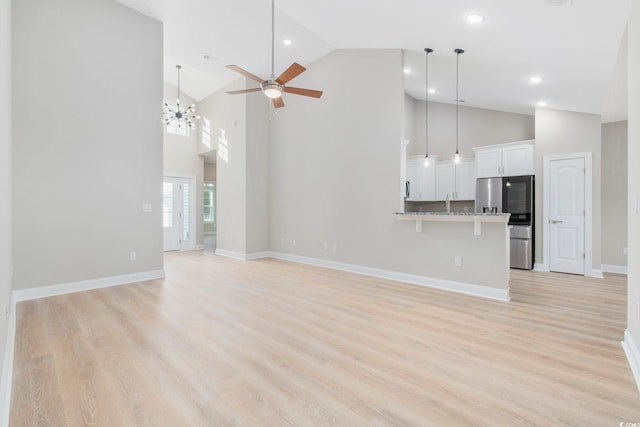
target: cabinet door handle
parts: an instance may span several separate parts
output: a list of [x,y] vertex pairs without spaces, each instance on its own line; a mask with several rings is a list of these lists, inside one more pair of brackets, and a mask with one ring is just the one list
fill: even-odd
[[556,224],[563,223],[563,221],[561,220],[550,220],[551,225],[552,224]]

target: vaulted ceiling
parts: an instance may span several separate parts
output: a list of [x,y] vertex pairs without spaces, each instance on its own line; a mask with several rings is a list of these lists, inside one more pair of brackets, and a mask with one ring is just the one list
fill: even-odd
[[[322,1],[276,0],[276,75],[294,61],[309,67],[318,59],[335,49],[354,48],[384,48],[403,49],[405,53],[405,89],[413,98],[425,98],[425,46],[435,50],[429,57],[429,86],[436,91],[428,97],[433,101],[453,103],[455,99],[455,47],[466,51],[460,58],[460,97],[469,106],[532,114],[538,101],[544,100],[549,108],[608,115],[608,110],[626,111],[626,74],[619,59],[618,54],[625,30],[631,0],[401,0],[326,0]],[[175,84],[175,64],[182,64],[181,88],[194,99],[200,100],[239,76],[224,67],[228,64],[235,64],[260,76],[268,77],[271,65],[271,0],[117,0],[164,23],[165,80]],[[482,14],[486,20],[478,24],[469,24],[464,17],[472,12]],[[529,78],[535,75],[543,78],[539,84],[530,83]],[[291,45],[285,47],[283,39],[291,39]]]

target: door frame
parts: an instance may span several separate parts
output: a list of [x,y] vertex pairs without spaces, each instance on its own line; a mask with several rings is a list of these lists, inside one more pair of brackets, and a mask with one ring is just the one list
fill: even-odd
[[162,178],[176,178],[189,180],[189,183],[191,187],[190,198],[189,202],[190,204],[192,214],[190,220],[191,237],[186,246],[183,239],[180,250],[180,251],[191,250],[195,250],[197,243],[197,232],[196,225],[197,223],[196,218],[199,212],[196,199],[196,190],[196,176],[194,175],[170,173],[164,173]]
[[585,249],[585,267],[584,276],[603,278],[602,271],[592,269],[593,247],[592,225],[593,219],[593,177],[592,152],[581,152],[577,153],[554,155],[545,155],[543,158],[543,190],[542,197],[543,215],[542,219],[543,239],[543,271],[550,271],[550,229],[549,225],[550,215],[550,173],[550,165],[551,161],[576,159],[583,159],[585,166],[585,226],[584,235]]

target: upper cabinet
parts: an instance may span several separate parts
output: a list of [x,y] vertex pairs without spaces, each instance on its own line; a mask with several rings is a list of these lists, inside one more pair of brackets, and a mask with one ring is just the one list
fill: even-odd
[[474,148],[476,160],[476,172],[477,178],[508,176],[530,175],[534,175],[534,140],[529,140],[517,142]]
[[452,161],[448,161],[438,162],[435,169],[436,179],[436,200],[475,200],[475,164],[473,159],[463,159],[460,163],[456,164]]
[[433,158],[429,158],[429,163],[425,162],[425,156],[413,156],[407,159],[407,169],[408,193],[407,201],[432,201],[436,200],[435,195],[436,189],[435,162]]

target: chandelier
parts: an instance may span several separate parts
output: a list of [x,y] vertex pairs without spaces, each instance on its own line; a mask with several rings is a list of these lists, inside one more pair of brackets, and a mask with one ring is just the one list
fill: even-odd
[[180,65],[176,65],[177,73],[177,81],[178,97],[175,106],[170,105],[165,101],[163,101],[164,113],[163,121],[168,127],[169,125],[180,128],[184,125],[194,130],[195,126],[192,119],[200,119],[195,113],[195,103],[183,110],[180,105],[180,71],[182,67]]

